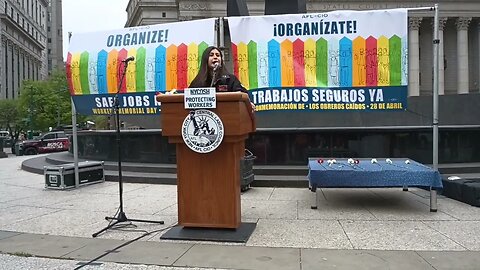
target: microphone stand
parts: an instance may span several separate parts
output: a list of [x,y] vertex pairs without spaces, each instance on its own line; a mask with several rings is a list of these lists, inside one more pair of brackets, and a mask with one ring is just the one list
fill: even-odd
[[106,220],[114,221],[108,225],[104,228],[97,232],[91,235],[95,237],[103,232],[113,227],[119,223],[126,222],[146,222],[151,223],[164,224],[164,221],[156,221],[136,219],[131,219],[127,218],[123,208],[123,185],[122,172],[121,161],[122,157],[121,152],[121,141],[120,130],[119,107],[119,93],[125,76],[129,61],[135,59],[132,57],[122,61],[124,64],[122,75],[116,94],[114,98],[114,105],[112,109],[115,111],[116,123],[116,138],[118,157],[118,162],[119,198],[120,204],[119,208],[118,213],[115,217],[105,217]]
[[217,70],[219,67],[218,65],[214,67],[212,73],[212,78],[211,82],[210,87],[214,87],[214,86],[216,82]]

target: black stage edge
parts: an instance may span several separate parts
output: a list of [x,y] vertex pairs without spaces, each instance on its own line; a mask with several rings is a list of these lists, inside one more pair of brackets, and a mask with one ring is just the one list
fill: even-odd
[[243,221],[238,229],[228,229],[206,228],[186,228],[182,226],[178,225],[172,228],[162,235],[159,239],[180,240],[210,241],[221,242],[229,242],[246,243],[256,227],[256,223],[243,223]]

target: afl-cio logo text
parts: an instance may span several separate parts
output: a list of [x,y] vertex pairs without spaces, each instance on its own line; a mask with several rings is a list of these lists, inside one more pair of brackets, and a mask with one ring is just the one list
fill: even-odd
[[224,127],[220,118],[214,113],[208,110],[196,110],[191,112],[185,119],[182,126],[182,136],[185,143],[192,150],[199,153],[208,153],[216,149],[222,141],[224,136]]

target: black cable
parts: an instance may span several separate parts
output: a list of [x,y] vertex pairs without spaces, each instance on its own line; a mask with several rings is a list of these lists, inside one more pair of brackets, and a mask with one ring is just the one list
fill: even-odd
[[[125,232],[137,232],[148,233],[148,231],[139,229],[128,229],[119,228],[115,228],[115,230]],[[137,228],[137,226],[133,224],[130,225],[132,225],[136,228]],[[125,226],[123,227],[127,227],[129,226]]]
[[79,266],[74,269],[75,270],[81,269],[82,268],[104,257],[117,250],[143,238],[151,234],[159,232],[172,228],[178,224],[174,224],[172,225],[158,230],[150,231],[152,232],[147,232],[142,235],[138,237],[128,241],[110,250],[109,250],[103,254],[91,260],[86,263]]
[[[116,212],[114,216],[114,217],[117,216],[117,215],[120,211],[120,207],[118,207]],[[108,225],[109,227],[114,221],[114,219],[111,219]]]
[[432,121],[433,121],[433,117],[429,115],[424,115],[420,113],[413,111],[407,108],[406,111],[407,112],[412,113],[412,114],[426,118]]
[[123,229],[121,228],[126,228],[130,227],[137,228],[137,225],[133,224],[130,220],[129,223],[123,224],[116,224],[109,229],[115,230],[119,230],[122,231]]
[[[125,230],[121,228],[131,227],[135,228],[139,227],[130,221],[129,223],[125,224],[117,224],[109,228],[112,230],[126,231],[139,232],[143,232],[148,233],[147,231],[143,230]],[[114,221],[115,223],[115,219],[111,219],[108,225],[108,228]],[[114,216],[118,216],[117,215],[120,211],[120,207],[118,207],[116,212]]]

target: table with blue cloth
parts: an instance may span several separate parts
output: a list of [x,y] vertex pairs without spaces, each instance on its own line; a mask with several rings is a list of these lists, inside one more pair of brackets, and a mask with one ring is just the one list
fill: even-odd
[[437,205],[436,190],[443,188],[441,177],[438,171],[410,159],[401,158],[389,159],[335,159],[309,158],[308,167],[309,171],[308,176],[310,190],[315,193],[315,203],[311,205],[313,210],[317,208],[318,196],[317,187],[322,188],[366,188],[401,187],[405,190],[409,187],[420,187],[430,189],[430,212],[437,212]]

